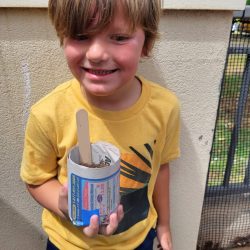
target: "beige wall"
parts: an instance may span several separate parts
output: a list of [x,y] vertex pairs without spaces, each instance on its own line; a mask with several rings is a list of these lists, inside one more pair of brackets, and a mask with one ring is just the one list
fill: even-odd
[[[217,10],[239,10],[244,9],[246,1],[247,0],[222,0],[218,1],[212,0],[202,0],[204,1],[196,0],[161,0],[162,6],[163,8],[168,9],[201,9],[212,10],[210,9]],[[17,0],[0,0],[0,7],[47,7],[48,3],[48,0],[21,0],[23,1]]]
[[[171,216],[174,245],[174,250],[195,250],[208,165],[219,92],[219,88],[228,42],[232,15],[232,11],[182,11],[170,10],[165,12],[161,22],[162,39],[156,45],[153,58],[147,61],[143,61],[139,71],[150,79],[157,81],[173,90],[179,96],[182,106],[181,118],[182,122],[182,128],[181,143],[182,155],[180,159],[172,164],[171,175]],[[1,218],[0,237],[1,249],[35,250],[44,249],[45,238],[40,227],[40,208],[29,196],[19,178],[19,170],[22,153],[25,123],[31,105],[59,83],[70,78],[59,44],[47,18],[46,9],[8,9],[0,8],[0,106],[1,156],[0,179],[0,208]]]
[[170,88],[177,94],[181,101],[182,109],[181,118],[182,122],[181,139],[181,149],[182,153],[181,158],[172,164],[171,175],[171,213],[172,229],[174,244],[174,250],[195,250],[198,232],[204,192],[213,132],[219,95],[219,86],[223,71],[224,64],[232,19],[232,13],[229,11],[199,11],[167,10],[161,22],[162,37],[160,42],[156,48],[154,58],[149,62],[142,65],[142,72],[151,79],[154,79]]

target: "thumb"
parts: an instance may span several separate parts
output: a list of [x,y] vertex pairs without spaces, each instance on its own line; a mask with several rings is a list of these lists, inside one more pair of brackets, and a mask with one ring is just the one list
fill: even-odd
[[60,187],[59,193],[58,206],[59,210],[63,213],[64,216],[63,217],[67,218],[68,216],[68,189],[67,184],[68,183],[64,184]]
[[63,194],[67,194],[68,192],[68,183],[66,182],[62,185],[62,189],[61,189],[63,193]]
[[60,188],[59,193],[59,198],[62,198],[67,196],[68,194],[68,188],[67,184],[63,184]]

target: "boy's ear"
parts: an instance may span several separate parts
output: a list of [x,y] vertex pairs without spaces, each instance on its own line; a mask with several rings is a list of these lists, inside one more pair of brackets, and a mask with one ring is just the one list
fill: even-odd
[[142,49],[141,56],[142,57],[146,57],[148,54],[148,50],[146,46],[145,47],[145,43]]

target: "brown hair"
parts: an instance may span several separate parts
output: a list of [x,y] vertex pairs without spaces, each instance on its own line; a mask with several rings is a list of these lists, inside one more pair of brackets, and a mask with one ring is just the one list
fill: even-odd
[[81,34],[88,30],[89,25],[93,22],[93,18],[95,18],[94,28],[92,24],[91,27],[91,32],[97,32],[101,30],[111,22],[117,7],[117,2],[121,3],[124,8],[124,13],[129,22],[132,31],[139,25],[144,31],[145,35],[144,54],[147,56],[151,50],[155,41],[158,36],[158,26],[160,15],[160,0],[49,0],[48,11],[49,9],[49,15],[54,26],[61,43],[62,45],[64,37],[74,37],[78,34]]

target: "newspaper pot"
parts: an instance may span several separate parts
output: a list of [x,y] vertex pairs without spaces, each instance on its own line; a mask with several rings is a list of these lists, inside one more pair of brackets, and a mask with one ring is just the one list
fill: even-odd
[[93,166],[88,164],[80,165],[80,156],[78,146],[73,147],[69,152],[67,160],[68,176],[68,207],[70,219],[75,226],[85,226],[89,225],[91,216],[95,214],[99,216],[99,224],[109,224],[109,215],[116,210],[120,202],[120,151],[114,146],[106,142],[98,142],[91,145]]

